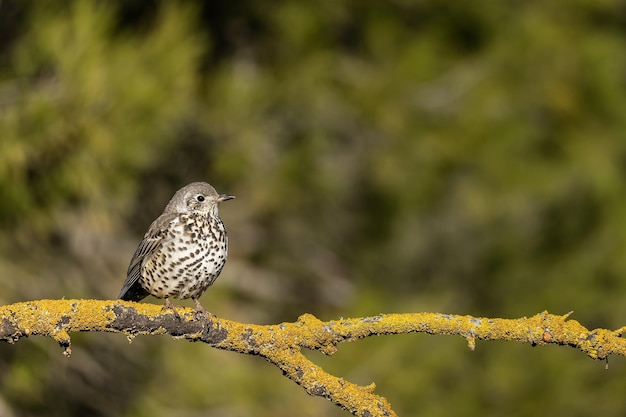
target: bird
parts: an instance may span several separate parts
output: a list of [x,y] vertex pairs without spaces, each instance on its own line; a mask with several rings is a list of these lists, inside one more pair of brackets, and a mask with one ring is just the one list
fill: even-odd
[[149,295],[166,300],[163,309],[172,309],[177,316],[176,310],[169,298],[186,299],[190,298],[194,301],[197,313],[207,313],[198,300],[208,288],[212,285],[220,274],[226,262],[228,251],[228,239],[225,227],[218,214],[218,203],[236,198],[228,194],[218,194],[212,186],[205,182],[193,182],[176,191],[162,213],[150,226],[136,250],[130,262],[125,280],[118,298],[127,301],[140,301]]

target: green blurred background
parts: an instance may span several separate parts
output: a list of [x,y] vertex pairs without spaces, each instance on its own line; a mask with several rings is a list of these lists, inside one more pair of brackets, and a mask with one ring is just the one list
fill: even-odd
[[[222,276],[201,301],[218,316],[251,323],[291,321],[307,311],[324,320],[381,313],[431,311],[499,317],[529,316],[546,309],[559,315],[571,311],[587,327],[617,328],[626,324],[626,3],[617,0],[529,1],[291,1],[85,1],[79,2],[2,0],[0,10],[0,304],[45,298],[115,298],[130,258],[143,233],[179,186],[201,179],[238,198],[222,205],[221,215],[229,231],[232,252]],[[65,358],[52,340],[37,337],[0,347],[0,416],[342,416],[347,414],[323,399],[311,397],[264,360],[161,337],[136,338],[131,345],[119,334],[75,334],[71,359]],[[480,343],[472,353],[461,338],[405,334],[369,339],[341,346],[335,357],[306,353],[332,373],[360,384],[375,383],[400,416],[447,416],[626,415],[626,361],[612,357],[609,369],[568,347],[537,347],[502,342]]]

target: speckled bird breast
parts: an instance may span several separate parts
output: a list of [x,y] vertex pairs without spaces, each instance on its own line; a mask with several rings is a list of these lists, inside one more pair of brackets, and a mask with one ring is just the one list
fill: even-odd
[[198,299],[219,275],[226,261],[228,248],[228,238],[223,224],[219,217],[193,215],[181,215],[174,219],[167,231],[160,246],[149,259],[144,260],[141,273],[141,286],[156,297],[161,298],[170,297],[183,299],[190,298]]

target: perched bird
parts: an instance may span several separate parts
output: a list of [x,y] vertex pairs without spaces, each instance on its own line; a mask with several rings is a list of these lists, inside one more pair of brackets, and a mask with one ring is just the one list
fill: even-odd
[[194,182],[178,190],[166,206],[163,213],[152,223],[130,262],[126,278],[118,298],[129,301],[138,301],[149,295],[165,299],[164,308],[175,309],[168,298],[193,299],[198,312],[205,312],[198,299],[214,282],[219,275],[226,261],[228,249],[228,240],[226,230],[218,214],[218,203],[235,198],[233,195],[219,194],[210,184],[203,182]]

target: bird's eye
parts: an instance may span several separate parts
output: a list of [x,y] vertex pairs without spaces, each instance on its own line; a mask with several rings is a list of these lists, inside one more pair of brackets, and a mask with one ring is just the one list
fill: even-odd
[[205,197],[203,195],[199,195],[196,197],[197,201],[202,202],[206,201],[205,200]]

